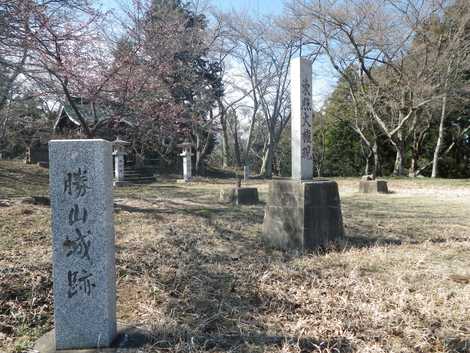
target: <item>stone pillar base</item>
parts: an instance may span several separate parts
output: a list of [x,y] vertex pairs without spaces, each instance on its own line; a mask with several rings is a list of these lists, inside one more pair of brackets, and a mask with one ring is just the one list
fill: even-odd
[[237,205],[250,205],[257,204],[259,201],[257,188],[253,188],[237,187],[238,188],[225,189],[221,190],[219,198],[220,202],[229,203],[233,203]]
[[47,353],[137,353],[142,351],[140,347],[153,342],[152,334],[146,330],[131,326],[127,326],[122,324],[118,324],[118,329],[116,337],[110,347],[102,347],[82,349],[78,349],[56,350],[55,335],[54,330],[50,331],[36,341],[32,352]]
[[333,241],[344,237],[344,233],[339,193],[337,183],[333,181],[323,180],[305,182],[293,180],[276,180],[271,183],[269,190],[268,203],[266,207],[263,228],[263,239],[270,246],[283,249],[291,249],[308,250],[326,246]]
[[388,193],[388,188],[387,181],[381,180],[361,180],[359,186],[359,192],[364,193]]

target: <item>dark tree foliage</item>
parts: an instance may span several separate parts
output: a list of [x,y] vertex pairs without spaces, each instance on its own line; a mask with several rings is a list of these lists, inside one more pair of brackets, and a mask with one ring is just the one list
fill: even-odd
[[325,149],[325,158],[323,168],[323,174],[327,176],[348,176],[361,175],[364,169],[364,159],[362,156],[361,145],[360,141],[347,123],[343,121],[338,121],[335,123],[330,125],[326,132]]
[[[146,50],[149,55],[154,56],[160,64],[166,66],[165,74],[160,77],[165,83],[169,93],[176,104],[184,108],[179,123],[177,140],[191,140],[196,147],[196,173],[204,159],[213,151],[216,141],[212,127],[210,112],[217,99],[224,93],[221,74],[222,70],[220,64],[208,59],[207,30],[207,20],[204,15],[194,13],[185,2],[177,0],[164,1],[160,0],[154,0],[147,15],[146,34]],[[169,27],[174,29],[174,33],[165,33],[164,29]]]

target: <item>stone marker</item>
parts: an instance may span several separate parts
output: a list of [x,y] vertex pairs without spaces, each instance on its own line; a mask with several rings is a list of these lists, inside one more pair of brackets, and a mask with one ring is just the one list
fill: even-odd
[[220,192],[219,197],[219,201],[223,203],[232,203],[236,205],[253,205],[259,202],[258,192],[257,188],[251,187],[241,187],[241,176],[237,176],[236,186],[235,188],[223,189]]
[[257,204],[259,201],[258,192],[257,188],[235,187],[237,188],[221,189],[219,197],[219,201],[225,203],[233,203],[237,205],[250,205]]
[[263,226],[263,237],[266,243],[272,246],[283,249],[292,248],[303,250],[313,249],[322,246],[327,246],[329,242],[344,237],[340,200],[337,183],[333,181],[323,180],[313,180],[312,127],[312,117],[313,113],[312,100],[312,62],[299,57],[291,62],[291,95],[292,115],[291,119],[292,169],[292,180],[273,180],[270,186]]
[[361,179],[363,180],[360,180],[359,188],[359,192],[364,193],[383,193],[387,194],[388,192],[388,188],[387,181],[383,180],[367,180]]
[[306,59],[300,58],[292,59],[291,66],[291,139],[292,179],[297,180],[311,180],[313,176],[312,136],[312,116],[313,112],[312,101],[312,63]]
[[115,240],[113,218],[112,179],[112,143],[102,140],[55,140],[49,142],[50,178],[50,193],[52,212],[53,250],[53,277],[55,340],[56,350],[108,347],[116,336],[116,303]]
[[183,182],[187,182],[191,181],[192,177],[192,157],[193,155],[191,149],[191,143],[183,143],[177,146],[181,147],[183,150],[180,156],[183,157]]

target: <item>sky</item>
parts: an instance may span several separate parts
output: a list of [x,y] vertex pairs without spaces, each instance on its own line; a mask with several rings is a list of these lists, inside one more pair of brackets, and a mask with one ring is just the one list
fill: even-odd
[[[281,14],[283,7],[283,0],[210,0],[209,2],[214,6],[218,7],[222,10],[233,10],[231,9],[240,10],[253,11],[254,13],[265,14]],[[104,7],[109,9],[117,7],[120,1],[130,2],[130,0],[99,0],[99,2],[103,4]]]
[[[202,3],[208,3],[215,7],[225,11],[235,10],[246,12],[254,16],[273,15],[277,15],[282,14],[284,6],[284,0],[198,0]],[[314,105],[317,110],[322,106],[328,96],[333,90],[337,80],[333,69],[327,62],[320,60],[313,65],[313,99]],[[119,3],[128,3],[132,0],[97,0],[103,5],[105,9],[119,8]]]
[[212,0],[213,4],[223,10],[233,10],[231,9],[239,10],[243,10],[252,11],[256,14],[281,14],[283,7],[283,0]]

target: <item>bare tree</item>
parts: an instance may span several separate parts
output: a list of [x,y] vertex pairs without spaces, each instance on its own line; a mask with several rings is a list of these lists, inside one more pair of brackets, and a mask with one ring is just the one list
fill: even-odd
[[[456,103],[458,107],[462,105],[462,98],[467,98],[463,100],[468,103],[468,98],[466,93],[462,94],[466,74],[470,69],[469,58],[470,60],[470,4],[466,1],[458,1],[447,9],[443,9],[444,15],[441,23],[438,18],[420,33],[423,37],[423,41],[436,58],[438,64],[435,68],[437,90],[442,94],[441,100],[438,136],[435,147],[432,165],[432,172],[431,177],[435,178],[438,174],[438,166],[444,144],[444,140],[446,119],[451,110],[449,104]],[[451,150],[447,149],[445,154]]]
[[[296,40],[286,35],[282,28],[278,24],[276,18],[268,17],[256,20],[244,13],[231,13],[220,15],[227,29],[227,41],[231,50],[229,57],[233,66],[232,73],[232,88],[239,92],[238,97],[243,96],[247,98],[240,102],[239,108],[250,106],[250,114],[243,157],[240,157],[240,164],[247,163],[254,139],[254,130],[257,125],[257,119],[261,117],[267,131],[263,136],[263,150],[257,155],[261,160],[260,174],[266,177],[272,177],[272,167],[274,154],[281,135],[290,118],[290,105],[288,96],[289,80],[288,73],[290,61],[298,49]],[[242,154],[238,150],[235,155]],[[221,127],[225,130],[223,123]]]
[[[414,117],[419,117],[420,110],[439,97],[433,89],[434,69],[429,62],[432,58],[431,53],[421,52],[420,65],[413,65],[413,45],[418,28],[441,9],[442,4],[411,0],[390,1],[386,0],[375,1],[367,0],[353,1],[349,0],[340,2],[324,0],[304,2],[295,1],[290,8],[292,15],[299,19],[304,29],[304,36],[306,41],[322,47],[324,53],[340,76],[349,83],[352,93],[363,100],[372,119],[396,151],[394,174],[405,175],[405,151],[407,139],[417,125],[412,123]],[[351,72],[352,66],[358,69]]]

